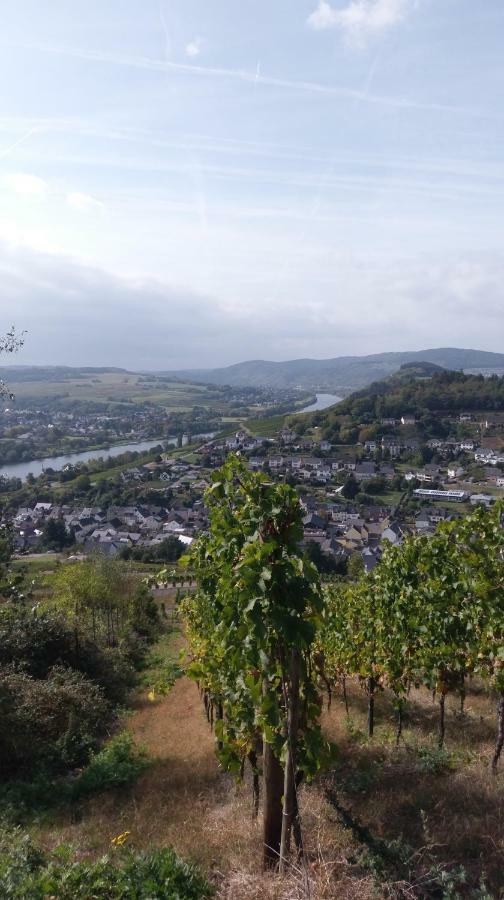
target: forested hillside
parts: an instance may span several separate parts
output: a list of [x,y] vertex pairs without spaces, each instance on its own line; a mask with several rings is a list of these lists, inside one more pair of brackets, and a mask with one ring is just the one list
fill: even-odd
[[421,364],[412,366],[403,366],[399,373],[385,380],[376,382],[326,410],[311,414],[307,422],[321,428],[325,435],[334,437],[342,426],[365,424],[378,426],[383,425],[390,431],[390,420],[400,420],[402,416],[415,417],[418,427],[429,426],[435,415],[500,411],[504,409],[504,378],[496,376],[470,375],[459,372],[440,370],[436,367]]

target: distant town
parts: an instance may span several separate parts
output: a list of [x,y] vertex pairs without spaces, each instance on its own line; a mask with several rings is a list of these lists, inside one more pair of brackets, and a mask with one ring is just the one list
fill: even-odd
[[[145,560],[163,558],[156,552],[167,545],[174,560],[174,538],[182,552],[208,524],[203,495],[215,471],[230,453],[241,453],[251,470],[263,470],[276,480],[285,480],[297,487],[305,510],[303,543],[327,571],[343,570],[353,556],[366,572],[378,565],[385,543],[400,543],[409,532],[432,533],[438,523],[477,505],[489,506],[504,495],[504,452],[499,449],[504,425],[499,416],[483,425],[494,437],[430,439],[423,443],[419,437],[399,436],[415,426],[414,418],[405,414],[398,420],[384,419],[381,424],[400,433],[351,445],[334,445],[328,440],[299,435],[287,425],[267,438],[245,427],[225,437],[217,437],[183,449],[163,449],[161,444],[144,459],[140,454],[125,454],[134,459],[131,463],[118,459],[119,471],[113,470],[113,482],[105,480],[106,502],[98,502],[94,472],[85,465],[67,466],[59,473],[48,472],[23,489],[30,492],[31,501],[12,506],[16,493],[11,493],[6,516],[12,521],[15,550],[20,555],[69,546],[74,556],[98,552],[114,557],[141,551]],[[54,544],[49,523],[60,523],[60,547]],[[73,498],[58,502],[58,490],[67,484]],[[473,415],[464,412],[452,421],[467,424],[473,422]]]

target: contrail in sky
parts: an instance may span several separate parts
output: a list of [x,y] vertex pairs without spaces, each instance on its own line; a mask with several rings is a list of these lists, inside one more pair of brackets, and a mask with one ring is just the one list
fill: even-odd
[[41,130],[37,128],[33,128],[28,131],[12,144],[0,151],[0,160],[4,159],[7,156],[18,146],[23,143],[28,139],[34,134]]
[[501,118],[475,108],[466,108],[453,105],[422,102],[405,98],[374,94],[361,90],[346,88],[334,85],[302,80],[294,80],[262,75],[258,72],[220,67],[207,67],[167,60],[157,60],[144,57],[127,56],[106,52],[43,44],[9,44],[8,46],[34,51],[54,54],[88,61],[151,71],[172,71],[196,76],[225,78],[282,89],[316,94],[323,96],[362,101],[372,104],[401,109],[412,109],[436,112],[445,112],[468,115],[483,118]]

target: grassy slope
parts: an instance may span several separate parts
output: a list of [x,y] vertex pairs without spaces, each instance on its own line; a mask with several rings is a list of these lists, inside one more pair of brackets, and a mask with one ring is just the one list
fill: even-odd
[[[340,801],[379,839],[410,844],[415,851],[414,870],[420,873],[427,860],[463,864],[473,885],[477,885],[482,867],[494,891],[498,888],[504,863],[503,774],[492,780],[487,764],[495,731],[495,711],[490,699],[476,689],[469,690],[464,719],[458,716],[458,700],[448,702],[447,743],[452,771],[429,772],[440,763],[435,750],[436,706],[425,692],[413,692],[401,749],[394,749],[393,709],[382,695],[377,699],[377,728],[372,745],[362,736],[365,723],[365,697],[356,684],[349,685],[351,728],[347,722],[340,696],[335,698],[330,712],[324,712],[324,732],[339,745],[339,756],[332,770]],[[219,885],[219,897],[226,900],[253,900],[297,897],[301,878],[295,871],[286,879],[264,878],[259,869],[261,838],[260,824],[251,824],[249,782],[241,787],[220,771],[214,753],[214,744],[195,685],[183,677],[166,697],[149,702],[146,689],[136,697],[133,714],[125,723],[139,741],[145,745],[154,762],[134,787],[98,796],[83,805],[78,816],[64,811],[42,826],[39,835],[49,847],[64,841],[74,843],[82,854],[96,855],[108,849],[113,836],[127,829],[136,848],[170,844],[185,857],[197,860]],[[314,899],[340,897],[361,900],[384,895],[375,892],[370,864],[363,865],[358,855],[362,847],[341,824],[325,797],[321,780],[301,789],[301,809]],[[161,640],[153,664],[153,678],[163,658],[176,659],[183,640],[179,631]],[[428,747],[422,758],[417,746]]]

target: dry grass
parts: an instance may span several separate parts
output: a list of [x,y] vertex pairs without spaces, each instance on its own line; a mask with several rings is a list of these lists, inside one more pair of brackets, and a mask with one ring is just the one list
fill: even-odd
[[464,715],[460,716],[458,699],[454,698],[447,702],[446,767],[436,748],[438,709],[426,691],[412,691],[402,743],[399,748],[395,748],[393,710],[386,697],[382,696],[377,703],[377,727],[373,741],[368,743],[359,729],[364,729],[365,698],[357,686],[350,686],[351,728],[341,713],[343,703],[336,701],[336,709],[324,716],[325,732],[339,745],[340,757],[332,778],[345,805],[351,808],[354,817],[368,826],[374,835],[385,841],[401,841],[417,852],[412,874],[419,876],[431,865],[464,866],[470,886],[478,886],[482,873],[495,896],[504,896],[504,771],[496,779],[490,772],[489,762],[492,754],[496,728],[495,703],[477,686],[469,686]]
[[[313,900],[363,900],[392,896],[409,898],[428,896],[411,882],[423,878],[433,863],[465,865],[472,885],[477,885],[483,870],[496,898],[504,880],[504,774],[495,779],[487,772],[495,725],[493,705],[482,692],[469,692],[466,717],[458,718],[452,705],[448,712],[447,746],[456,751],[453,771],[435,774],[421,770],[417,744],[434,744],[436,709],[426,694],[414,694],[401,748],[394,749],[392,711],[383,697],[378,700],[376,737],[369,744],[359,731],[365,720],[365,699],[356,685],[349,688],[353,727],[349,730],[340,698],[335,698],[331,712],[324,714],[324,731],[340,747],[336,766],[317,783],[301,788],[300,801],[306,852],[305,868],[294,867],[285,878],[261,874],[261,825],[251,820],[251,791],[247,778],[242,786],[218,769],[213,741],[195,684],[181,678],[167,696],[152,703],[139,695],[134,713],[125,723],[154,760],[134,787],[101,795],[83,805],[78,817],[65,810],[42,833],[46,845],[54,846],[63,841],[71,843],[85,856],[108,851],[112,837],[125,830],[131,831],[131,842],[137,847],[172,845],[180,854],[199,863],[217,885],[218,900]],[[361,854],[361,846],[325,798],[326,784],[335,785],[341,803],[380,840],[387,842],[400,840],[415,852],[408,878],[399,885],[400,873],[385,869],[381,890]]]

